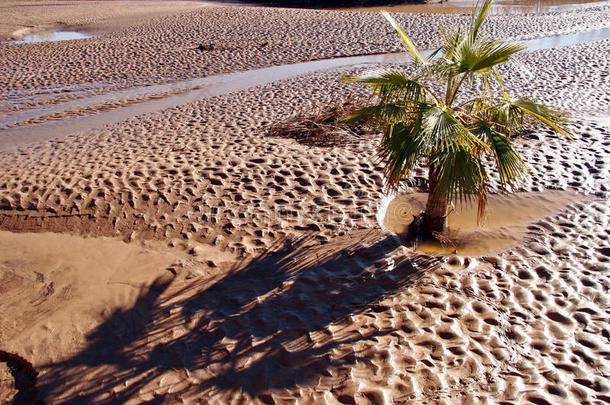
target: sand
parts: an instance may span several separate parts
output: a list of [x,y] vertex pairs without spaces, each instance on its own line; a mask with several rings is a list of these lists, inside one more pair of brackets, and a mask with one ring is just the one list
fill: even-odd
[[50,30],[81,30],[89,32],[100,32],[119,29],[128,26],[133,26],[137,21],[149,19],[156,16],[173,14],[206,6],[206,2],[178,1],[90,1],[83,2],[70,1],[4,1],[0,7],[2,14],[0,21],[0,40],[18,39],[27,34]]
[[[138,21],[134,26],[78,41],[18,45],[0,44],[0,51],[6,59],[0,68],[0,88],[19,94],[25,89],[56,88],[74,90],[74,86],[85,83],[89,86],[128,86],[166,82],[273,65],[340,56],[398,51],[403,50],[391,28],[377,13],[226,7],[202,7],[196,11]],[[610,6],[603,5],[589,9],[528,16],[524,18],[509,16],[491,16],[488,33],[498,39],[515,38],[531,38],[551,33],[562,33],[608,27],[610,19]],[[412,33],[415,43],[423,49],[437,45],[436,27],[449,26],[468,21],[467,15],[420,15],[398,17],[399,21]],[[215,45],[210,51],[196,49],[201,44],[205,46]],[[28,58],[21,57],[26,51]]]
[[[489,11],[489,15],[517,15],[531,13],[536,13],[566,10],[572,10],[576,8],[587,8],[593,6],[599,5],[597,1],[593,0],[579,0],[575,1],[565,0],[548,0],[543,2],[536,0],[495,0]],[[380,11],[384,10],[392,12],[409,13],[441,13],[446,14],[465,13],[469,13],[472,8],[472,2],[460,0],[448,0],[441,2],[412,3],[399,4],[388,6],[374,6],[351,8],[346,8],[342,10],[357,11]]]
[[[266,136],[269,124],[332,102],[365,95],[362,89],[335,80],[342,73],[367,69],[360,67],[319,72],[181,106],[109,126],[0,153],[0,350],[20,355],[37,369],[40,397],[49,403],[446,403],[605,403],[610,399],[609,256],[609,76],[610,41],[527,53],[518,58],[535,80],[508,80],[509,91],[522,91],[573,112],[575,137],[570,142],[541,128],[516,142],[532,174],[520,193],[565,192],[579,197],[537,209],[525,220],[523,232],[507,249],[467,255],[428,256],[401,244],[396,235],[383,229],[377,219],[380,203],[386,198],[374,149],[377,135],[356,145],[329,148],[307,147],[290,140]],[[176,16],[158,17],[139,26],[70,44],[6,46],[14,56],[0,63],[15,95],[41,85],[66,86],[98,80],[96,71],[80,72],[61,67],[62,57],[95,48],[112,87],[121,87],[119,72],[153,83],[273,64],[341,54],[396,50],[395,37],[377,35],[384,27],[375,15],[348,13],[347,21],[359,24],[355,32],[343,30],[335,12],[235,8],[207,8]],[[219,51],[206,68],[192,62],[192,71],[176,56],[172,69],[156,65],[161,75],[151,75],[152,60],[133,72],[124,64],[122,38],[141,36],[138,40],[163,50],[163,38],[153,36],[184,22],[181,36],[200,43],[197,26],[218,33],[222,23],[192,23],[204,16],[232,15],[243,31],[233,33],[258,43],[266,29],[270,50],[263,52],[252,46]],[[489,31],[515,37],[526,35],[519,27],[529,24],[528,37],[604,24],[605,7],[595,10],[494,19]],[[49,72],[22,78],[5,72],[33,69],[15,56],[27,54],[32,60],[54,52]],[[431,32],[425,21],[446,22],[461,16],[405,17],[423,43]],[[408,191],[424,192],[425,170],[417,169]],[[15,390],[5,369],[0,366],[2,396],[9,397]],[[271,30],[268,22],[280,18],[294,29],[295,42],[287,40],[283,25]],[[326,35],[298,42],[317,28]]]

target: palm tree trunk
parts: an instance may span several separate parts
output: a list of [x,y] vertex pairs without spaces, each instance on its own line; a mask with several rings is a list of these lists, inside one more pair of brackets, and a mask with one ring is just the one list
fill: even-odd
[[429,166],[429,187],[428,198],[423,216],[423,229],[424,235],[429,236],[434,234],[432,233],[441,233],[447,230],[448,202],[446,199],[439,197],[436,191],[438,181],[438,177],[436,172],[432,166]]

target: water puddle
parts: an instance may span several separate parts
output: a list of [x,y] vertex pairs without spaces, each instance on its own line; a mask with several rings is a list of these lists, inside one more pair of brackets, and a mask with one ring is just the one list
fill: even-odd
[[25,35],[19,39],[12,42],[14,44],[36,43],[43,42],[52,42],[82,39],[90,38],[92,36],[85,33],[73,31],[44,31]]
[[[26,111],[7,114],[0,119],[0,127],[14,126],[18,123],[62,110],[84,106],[91,106],[92,99],[98,104],[136,95],[140,97],[166,92],[179,91],[179,94],[131,105],[92,115],[46,122],[16,128],[0,129],[0,151],[13,149],[30,143],[45,141],[91,129],[101,128],[113,124],[141,115],[152,113],[209,98],[243,90],[265,84],[321,70],[371,64],[407,63],[409,59],[406,54],[397,53],[342,57],[290,64],[219,75],[168,84],[140,87],[108,93],[101,96],[96,96],[90,100],[86,98],[76,101]],[[610,27],[605,29],[520,41],[528,45],[529,51],[583,43],[610,38]],[[422,55],[427,56],[432,51],[423,51]],[[183,91],[189,88],[197,90]]]
[[[610,4],[608,1],[588,0],[495,0],[492,5],[489,13],[492,15],[510,15],[532,13],[543,13],[548,12],[573,10],[606,5]],[[472,1],[454,1],[450,0],[444,2],[421,4],[404,4],[383,6],[367,7],[345,8],[339,10],[343,10],[373,12],[384,10],[391,12],[422,13],[449,14],[469,14],[472,9]]]
[[610,38],[610,27],[601,29],[583,32],[544,37],[529,40],[517,41],[528,45],[527,51],[533,51],[581,44],[603,40]]
[[[444,255],[455,253],[473,256],[497,252],[515,246],[527,236],[527,226],[545,217],[556,215],[569,204],[584,200],[583,196],[571,192],[561,191],[548,191],[542,192],[519,193],[506,195],[490,195],[486,217],[481,225],[477,225],[477,204],[458,204],[448,218],[449,229],[448,238],[443,243],[425,240],[417,249],[427,254]],[[427,196],[424,192],[397,196],[382,208],[378,218],[382,221],[380,225],[388,231],[401,235],[405,233],[414,216],[424,210]]]

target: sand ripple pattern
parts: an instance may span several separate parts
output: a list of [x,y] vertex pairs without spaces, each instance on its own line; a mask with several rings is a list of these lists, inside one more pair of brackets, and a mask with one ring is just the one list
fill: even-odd
[[[43,394],[52,402],[75,401],[106,403],[195,401],[273,403],[454,403],[457,397],[464,403],[601,403],[610,401],[609,233],[610,129],[607,119],[577,119],[574,129],[577,135],[570,143],[541,129],[516,142],[533,175],[523,190],[565,189],[589,194],[591,201],[572,204],[556,216],[544,218],[530,226],[526,242],[501,254],[479,257],[448,257],[445,263],[418,256],[376,228],[376,204],[383,195],[380,167],[375,163],[375,137],[357,146],[327,149],[303,147],[289,140],[266,137],[266,124],[289,117],[292,113],[353,95],[353,88],[336,81],[337,71],[275,83],[146,116],[107,128],[2,154],[0,177],[0,228],[16,230],[76,232],[93,235],[120,235],[127,239],[160,239],[189,251],[194,268],[210,268],[204,245],[211,245],[245,260],[211,278],[176,266],[171,268],[174,278],[161,280],[141,292],[136,306],[118,309],[88,332],[85,346],[61,352],[53,362],[37,362]],[[524,60],[540,72],[541,85],[528,84],[545,102],[564,103],[599,116],[607,103],[609,40],[594,44],[528,54]],[[568,78],[550,68],[564,63],[579,71]],[[544,86],[558,78],[564,89],[544,91]],[[411,187],[417,190],[426,173],[420,168]],[[43,348],[33,345],[30,360],[35,362]]]
[[[393,31],[376,13],[231,7],[206,7],[177,15],[146,19],[132,27],[84,40],[14,46],[0,43],[0,53],[5,57],[0,67],[0,88],[10,91],[21,89],[37,89],[60,85],[70,85],[93,82],[109,82],[121,86],[168,82],[275,65],[341,56],[402,51]],[[532,38],[551,34],[597,29],[610,26],[610,6],[606,5],[585,10],[546,13],[519,18],[512,16],[491,16],[487,25],[488,34],[498,39]],[[468,23],[467,16],[449,15],[404,15],[397,17],[421,49],[436,47],[436,28]],[[200,44],[214,47],[208,51],[197,50]],[[21,56],[27,51],[27,59]]]

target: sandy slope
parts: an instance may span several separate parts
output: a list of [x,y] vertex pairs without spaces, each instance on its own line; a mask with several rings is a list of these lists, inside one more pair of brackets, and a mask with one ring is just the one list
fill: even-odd
[[[381,175],[374,158],[375,137],[359,145],[326,149],[305,147],[290,140],[266,137],[267,124],[362,91],[337,81],[339,70],[313,74],[187,105],[94,131],[0,154],[0,229],[31,232],[52,231],[60,234],[0,234],[0,279],[5,290],[0,299],[0,350],[16,351],[40,370],[39,387],[48,403],[234,403],[532,403],[602,403],[610,401],[609,225],[610,157],[608,110],[610,40],[596,43],[528,54],[520,58],[536,79],[511,87],[590,118],[577,118],[572,142],[540,129],[518,143],[532,174],[522,191],[567,190],[584,198],[527,225],[523,240],[507,250],[478,256],[425,257],[403,246],[377,226],[377,205],[383,196]],[[244,11],[248,16],[303,15],[281,10],[271,12]],[[420,169],[411,185],[419,192],[425,173]],[[102,235],[132,240],[129,245]],[[58,70],[54,80],[71,76]],[[329,52],[322,37],[319,52]]]

